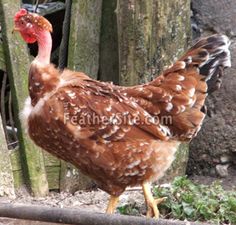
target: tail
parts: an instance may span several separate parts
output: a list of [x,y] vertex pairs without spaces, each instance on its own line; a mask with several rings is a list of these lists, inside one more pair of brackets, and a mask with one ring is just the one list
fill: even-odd
[[216,34],[209,37],[204,38],[199,41],[194,45],[188,51],[180,60],[184,61],[188,64],[199,67],[199,73],[204,76],[205,81],[207,82],[208,88],[208,94],[220,88],[222,82],[223,70],[226,68],[231,66],[231,61],[229,48],[230,42],[227,36],[219,34]]

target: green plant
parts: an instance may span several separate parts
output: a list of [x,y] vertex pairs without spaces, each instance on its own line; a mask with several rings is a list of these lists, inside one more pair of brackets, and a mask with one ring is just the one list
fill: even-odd
[[176,177],[172,184],[170,188],[154,187],[154,193],[155,197],[161,197],[165,196],[169,198],[159,206],[161,213],[167,217],[171,217],[182,220],[186,219],[196,221],[211,221],[215,223],[230,224],[236,224],[236,193],[232,191],[225,191],[222,187],[219,182],[214,182],[211,186],[203,185],[199,185],[195,184],[191,181],[185,177]]
[[[184,220],[186,219],[190,221],[207,221],[212,222],[215,224],[236,224],[236,193],[233,191],[228,191],[224,190],[219,182],[215,182],[211,185],[201,185],[195,184],[191,181],[185,177],[176,177],[170,187],[154,187],[153,191],[156,198],[167,197],[166,201],[160,204],[159,207],[160,212],[163,217]],[[129,214],[124,208],[123,206],[123,211],[125,211],[125,214]],[[123,214],[122,210],[117,209]]]
[[140,215],[138,207],[137,208],[135,204],[125,204],[125,205],[118,207],[118,210],[120,214],[127,215],[131,215],[135,216]]

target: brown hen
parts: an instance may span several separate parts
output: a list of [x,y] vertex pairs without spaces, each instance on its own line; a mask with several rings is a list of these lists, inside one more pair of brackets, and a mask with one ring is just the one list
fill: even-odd
[[39,49],[38,54],[31,65],[29,73],[29,93],[30,97],[26,100],[25,107],[22,113],[22,118],[25,123],[27,131],[35,144],[56,156],[73,164],[86,174],[95,180],[102,189],[111,195],[107,211],[112,214],[118,201],[118,197],[124,192],[127,186],[142,185],[148,209],[148,215],[158,217],[157,201],[152,197],[149,183],[161,177],[171,164],[178,146],[182,141],[189,141],[198,133],[205,115],[205,108],[204,103],[208,93],[216,89],[220,86],[223,69],[230,66],[230,54],[228,48],[230,43],[227,37],[223,35],[214,35],[200,40],[182,57],[153,81],[145,84],[131,87],[122,87],[107,83],[94,80],[83,73],[68,70],[60,71],[50,64],[50,58],[52,42],[51,37],[52,28],[50,23],[44,18],[36,14],[29,13],[22,8],[15,16],[15,30],[19,31],[24,39],[28,43],[38,42]]

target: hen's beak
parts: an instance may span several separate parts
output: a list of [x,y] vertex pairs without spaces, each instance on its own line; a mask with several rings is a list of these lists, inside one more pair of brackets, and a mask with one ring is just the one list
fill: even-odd
[[17,31],[19,31],[19,27],[18,29],[15,25],[12,31],[12,34]]

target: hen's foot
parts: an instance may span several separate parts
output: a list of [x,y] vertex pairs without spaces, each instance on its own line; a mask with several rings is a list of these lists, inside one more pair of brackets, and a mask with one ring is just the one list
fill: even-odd
[[160,215],[157,205],[166,200],[166,197],[155,199],[152,194],[151,191],[151,187],[149,183],[143,183],[142,186],[147,207],[147,217],[153,217],[158,219]]

